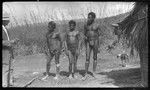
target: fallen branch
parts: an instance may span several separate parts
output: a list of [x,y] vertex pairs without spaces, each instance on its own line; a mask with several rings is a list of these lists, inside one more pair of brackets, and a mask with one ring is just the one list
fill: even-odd
[[37,76],[31,80],[25,85],[22,87],[27,87],[33,83],[34,81],[40,77],[40,75]]

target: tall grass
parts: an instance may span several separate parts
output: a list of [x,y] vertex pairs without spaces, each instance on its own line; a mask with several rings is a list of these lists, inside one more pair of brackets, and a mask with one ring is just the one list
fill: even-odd
[[[49,22],[42,22],[42,19],[40,16],[36,16],[34,12],[32,11],[30,11],[30,15],[32,23],[33,24],[29,24],[29,20],[27,20],[26,14],[23,21],[24,23],[24,25],[19,25],[19,21],[18,23],[14,16],[13,15],[14,23],[18,25],[14,27],[12,25],[12,27],[8,29],[12,39],[17,38],[20,40],[16,46],[15,45],[14,49],[15,47],[14,52],[16,56],[19,55],[24,55],[22,56],[36,54],[40,53],[44,53],[47,49],[46,40],[45,35],[47,31],[47,27],[48,23]],[[117,22],[122,19],[129,14],[123,14],[116,16],[107,18],[99,19],[96,20],[100,25],[104,34],[102,35],[101,42],[101,46],[108,44],[107,41],[113,38],[113,35],[111,33],[113,32],[112,28],[110,24]],[[68,20],[65,20],[65,16],[63,12],[62,14],[61,12],[63,20],[55,23],[57,23],[57,30],[62,33],[62,38],[64,38],[64,34],[68,29]],[[75,20],[77,23],[77,27],[75,28],[81,32],[83,31],[83,27],[86,20],[86,17],[83,12],[82,17],[83,15],[83,19],[79,19]],[[53,13],[53,15],[48,13],[45,13],[49,16],[50,20],[54,20],[54,16],[56,16],[56,12],[52,11]],[[75,12],[71,11],[70,12],[70,16],[76,15],[75,14]],[[36,22],[41,22],[43,23],[38,23]],[[87,10],[90,11],[90,9]]]

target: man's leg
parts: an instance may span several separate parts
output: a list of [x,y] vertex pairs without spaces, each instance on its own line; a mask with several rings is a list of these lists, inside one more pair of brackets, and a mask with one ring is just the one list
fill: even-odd
[[84,80],[87,78],[88,74],[88,70],[90,62],[91,47],[90,48],[89,43],[87,43],[86,46],[86,56],[85,69],[85,76],[81,79]]
[[46,60],[47,58],[46,67],[46,76],[43,78],[41,79],[44,80],[49,76],[49,73],[51,61],[54,55],[51,53],[47,54],[46,55]]
[[79,56],[78,51],[75,55],[75,64],[74,67],[76,73],[77,71],[77,66],[78,54]]
[[93,72],[97,71],[96,70],[97,64],[97,51],[93,50]]
[[73,55],[73,56],[72,60],[73,58],[72,66],[72,75],[74,79],[75,69],[75,57],[77,56]]
[[[74,69],[75,73],[78,73],[77,69],[78,71],[77,66],[78,55],[80,54],[76,54],[75,56],[75,60]],[[78,76],[75,74],[74,78],[75,77],[77,80]]]
[[94,44],[93,51],[93,72],[97,71],[96,70],[97,64],[97,59],[98,47],[99,44],[97,43],[99,43],[97,39]]
[[50,53],[51,54],[47,55],[47,63],[46,70],[46,74],[49,75],[50,65],[51,65],[51,61],[54,55]]
[[90,60],[91,50],[91,46],[90,48],[89,43],[87,43],[86,48],[86,56],[85,69],[85,74],[87,74],[89,66]]
[[60,53],[56,53],[55,55],[55,59],[56,69],[56,75],[54,79],[58,79],[59,74],[60,70],[60,66],[59,61]]
[[[77,54],[78,56],[77,52],[78,51],[72,53],[73,59],[73,73],[72,71],[73,78],[75,73],[77,70]],[[76,79],[76,76],[75,77]]]
[[73,58],[71,53],[72,52],[68,51],[68,56],[67,54],[69,61],[69,77],[71,80],[72,76],[72,58]]

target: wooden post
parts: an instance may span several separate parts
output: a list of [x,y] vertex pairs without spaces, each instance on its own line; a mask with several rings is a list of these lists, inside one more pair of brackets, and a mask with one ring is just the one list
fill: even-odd
[[13,74],[13,69],[11,69],[12,65],[12,61],[14,58],[13,52],[13,48],[11,46],[9,50],[10,55],[9,64],[8,70],[7,83],[7,87],[10,87],[11,86],[10,82],[11,76],[11,70]]
[[10,75],[11,63],[11,58],[10,56],[9,63],[8,71],[7,78],[7,87],[10,87]]
[[[12,62],[12,59],[14,59],[13,51],[13,47],[12,46],[8,48],[10,56],[9,61],[8,71],[7,78],[7,87],[10,87],[10,82],[11,72],[11,68],[12,64],[11,66]],[[5,32],[7,36],[8,40],[9,42],[10,40],[10,39],[7,31],[4,25],[2,25],[3,29]]]
[[141,74],[142,80],[141,78],[142,82],[142,86],[144,87],[148,87],[148,46],[142,50],[141,54],[142,54],[140,58],[141,60]]

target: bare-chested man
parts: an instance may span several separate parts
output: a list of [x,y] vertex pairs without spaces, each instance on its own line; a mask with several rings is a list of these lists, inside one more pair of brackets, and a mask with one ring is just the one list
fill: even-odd
[[[69,59],[69,75],[70,73],[69,77],[70,79],[74,78],[74,74],[77,70],[77,62],[79,51],[80,40],[79,39],[79,30],[78,32],[75,28],[76,26],[76,22],[72,20],[70,20],[69,23],[69,32],[67,32],[66,37],[65,45],[66,49],[67,52],[66,52]],[[76,75],[75,77],[77,77]]]
[[94,58],[93,63],[93,74],[96,70],[97,62],[97,56],[99,44],[99,40],[100,32],[99,33],[100,29],[98,23],[95,22],[95,20],[96,16],[94,12],[90,12],[88,15],[88,19],[87,22],[84,27],[84,34],[86,38],[85,40],[86,48],[86,56],[85,69],[85,73],[86,71],[84,79],[87,75],[88,70],[89,66],[90,60],[91,51],[93,51],[93,60]]
[[46,35],[48,50],[47,54],[46,52],[47,58],[46,73],[46,77],[43,78],[44,81],[49,75],[49,73],[51,61],[55,55],[56,70],[56,75],[54,79],[58,79],[60,68],[59,59],[61,52],[62,47],[62,43],[61,38],[59,33],[55,32],[56,27],[56,23],[54,21],[50,21],[52,22],[49,22],[48,27],[48,31]]

